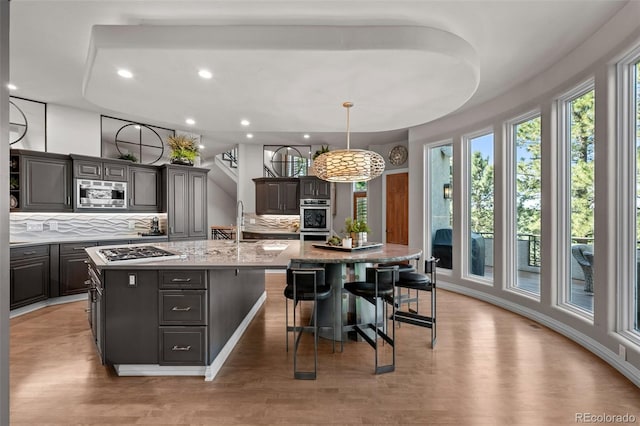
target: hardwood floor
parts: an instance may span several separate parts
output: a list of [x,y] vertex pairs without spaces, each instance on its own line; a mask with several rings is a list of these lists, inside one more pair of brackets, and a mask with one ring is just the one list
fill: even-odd
[[206,382],[200,377],[117,377],[111,369],[99,364],[90,335],[83,302],[54,306],[11,320],[11,425],[78,424],[329,424],[563,425],[576,424],[576,413],[619,415],[630,414],[640,423],[640,389],[599,358],[560,335],[529,320],[479,301],[442,290],[438,292],[438,342],[434,351],[427,344],[429,330],[403,324],[396,332],[397,355],[395,372],[376,376],[373,372],[373,350],[364,342],[347,342],[343,352],[331,353],[331,343],[321,339],[317,381],[293,380],[292,353],[284,350],[284,274],[267,274],[267,301],[214,381]]

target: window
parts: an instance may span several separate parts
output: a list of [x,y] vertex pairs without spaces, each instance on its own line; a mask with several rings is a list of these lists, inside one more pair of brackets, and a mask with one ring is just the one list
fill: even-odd
[[354,182],[353,203],[353,217],[358,220],[362,220],[367,221],[367,208],[368,204],[367,199],[367,182]]
[[512,135],[515,170],[515,182],[513,186],[515,205],[515,264],[517,273],[514,288],[540,295],[541,237],[541,125],[540,115],[533,117],[515,123],[512,127]]
[[469,215],[468,219],[469,227],[469,259],[468,270],[471,275],[482,276],[492,279],[493,273],[494,210],[494,139],[493,132],[468,139],[468,143],[470,155],[469,160],[470,177],[469,182]]
[[449,144],[430,148],[429,179],[431,187],[430,214],[432,242],[432,255],[440,260],[437,267],[452,269],[453,243],[452,227],[453,221],[453,202],[452,198],[453,184],[452,164],[453,144]]
[[566,99],[563,104],[563,136],[566,162],[565,163],[568,185],[565,204],[569,245],[565,248],[566,258],[570,260],[569,274],[565,278],[564,290],[562,301],[581,311],[593,314],[593,265],[595,253],[594,229],[595,183],[594,151],[595,143],[595,96],[592,82]]
[[[640,265],[640,229],[640,60],[632,68],[632,86],[633,106],[632,111],[635,140],[635,203],[636,215],[635,238],[636,242],[635,247],[635,264]],[[633,299],[633,328],[636,332],[640,331],[640,266],[635,268],[635,276],[632,294]]]

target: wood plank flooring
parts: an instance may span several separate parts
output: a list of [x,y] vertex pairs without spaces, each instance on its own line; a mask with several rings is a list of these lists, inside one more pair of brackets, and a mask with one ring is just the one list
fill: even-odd
[[438,342],[434,351],[428,347],[429,330],[404,324],[397,331],[396,372],[375,376],[373,372],[373,350],[364,342],[347,342],[343,352],[331,353],[331,343],[321,339],[318,379],[314,381],[293,380],[292,353],[284,350],[284,274],[267,274],[267,301],[214,381],[206,382],[200,377],[117,377],[110,368],[100,365],[95,352],[86,318],[84,301],[50,307],[11,320],[11,425],[134,424],[198,424],[211,425],[234,424],[399,424],[448,425],[576,425],[576,413],[619,415],[630,414],[640,423],[640,389],[599,358],[560,335],[529,320],[477,300],[442,290],[438,292]]

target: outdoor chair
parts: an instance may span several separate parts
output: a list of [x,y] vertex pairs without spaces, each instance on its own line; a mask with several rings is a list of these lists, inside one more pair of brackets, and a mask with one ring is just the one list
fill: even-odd
[[573,256],[582,269],[584,274],[585,284],[584,291],[589,293],[593,293],[593,249],[590,245],[582,244],[573,244],[571,250]]

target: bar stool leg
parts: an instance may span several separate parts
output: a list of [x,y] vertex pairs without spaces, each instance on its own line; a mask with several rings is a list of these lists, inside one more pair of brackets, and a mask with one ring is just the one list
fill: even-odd
[[[315,272],[298,271],[294,271],[293,276],[293,289],[294,311],[294,379],[312,380],[316,379],[317,371],[317,359],[318,335],[317,312],[317,305],[318,301],[317,296],[317,278]],[[298,305],[297,300],[297,275],[303,275],[301,274],[313,275],[313,283],[314,305],[313,313],[314,319],[312,328],[314,335],[314,371],[298,371],[297,366],[297,353],[299,345],[299,341],[305,328],[309,329],[309,327],[297,326],[295,307]],[[302,305],[300,302],[300,310]],[[296,335],[296,331],[298,331],[297,337]]]

